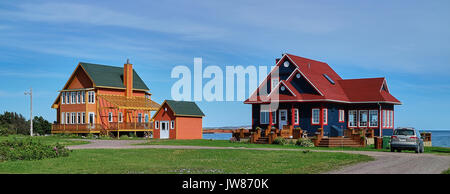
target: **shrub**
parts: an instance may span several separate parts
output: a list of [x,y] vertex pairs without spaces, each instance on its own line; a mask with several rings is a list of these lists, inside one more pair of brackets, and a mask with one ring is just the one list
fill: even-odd
[[307,138],[301,138],[297,140],[296,145],[302,147],[314,147],[314,143],[312,142],[313,141]]
[[128,135],[122,135],[121,134],[120,139],[130,139]]
[[114,139],[109,135],[101,135],[100,134],[99,139],[106,139],[104,140]]
[[10,129],[7,129],[9,128],[5,125],[0,125],[0,136],[6,136],[15,134],[15,131]]
[[273,140],[273,144],[284,145],[287,143],[287,140],[281,137],[278,137]]
[[232,143],[238,142],[237,139],[238,138],[233,137],[232,138],[231,137],[229,141]]
[[70,133],[61,133],[59,134],[55,134],[55,136],[58,136],[64,138],[78,138],[80,137],[76,134]]
[[0,142],[0,161],[13,160],[38,160],[48,158],[64,157],[69,155],[70,150],[69,150],[62,145],[58,143],[54,145],[47,145],[43,144],[39,141],[34,140],[30,138],[22,139],[18,139],[14,138],[13,140],[8,140]]
[[91,133],[90,133],[85,137],[88,139],[98,139],[98,136]]

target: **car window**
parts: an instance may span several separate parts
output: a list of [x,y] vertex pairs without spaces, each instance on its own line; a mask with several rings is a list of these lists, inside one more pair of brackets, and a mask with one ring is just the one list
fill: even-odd
[[406,129],[397,129],[396,131],[395,129],[394,135],[403,135],[407,136],[414,135],[414,130]]

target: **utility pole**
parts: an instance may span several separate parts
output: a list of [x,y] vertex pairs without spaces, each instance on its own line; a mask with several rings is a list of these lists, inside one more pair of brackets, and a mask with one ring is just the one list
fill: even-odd
[[33,136],[33,121],[32,106],[32,87],[30,87],[30,92],[26,92],[23,94],[28,95],[30,95],[30,135]]

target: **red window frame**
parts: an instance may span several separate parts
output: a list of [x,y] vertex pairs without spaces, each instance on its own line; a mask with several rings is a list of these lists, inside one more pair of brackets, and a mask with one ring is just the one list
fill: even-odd
[[339,117],[338,122],[341,123],[345,123],[345,110],[343,109],[339,109]]

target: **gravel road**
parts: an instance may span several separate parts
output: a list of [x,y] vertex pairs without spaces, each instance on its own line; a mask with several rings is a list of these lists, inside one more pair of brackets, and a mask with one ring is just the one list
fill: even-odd
[[[375,158],[374,161],[348,166],[336,171],[329,172],[326,174],[438,174],[450,168],[450,156],[445,156],[430,154],[400,153],[366,151],[339,151],[313,150],[319,152],[337,152],[367,155]],[[69,149],[235,149],[258,150],[277,151],[281,150],[292,151],[303,151],[300,149],[287,149],[265,148],[254,148],[232,147],[217,147],[195,146],[182,146],[160,145],[131,145],[136,144],[145,143],[145,140],[84,140],[90,142],[90,144],[68,146]]]

